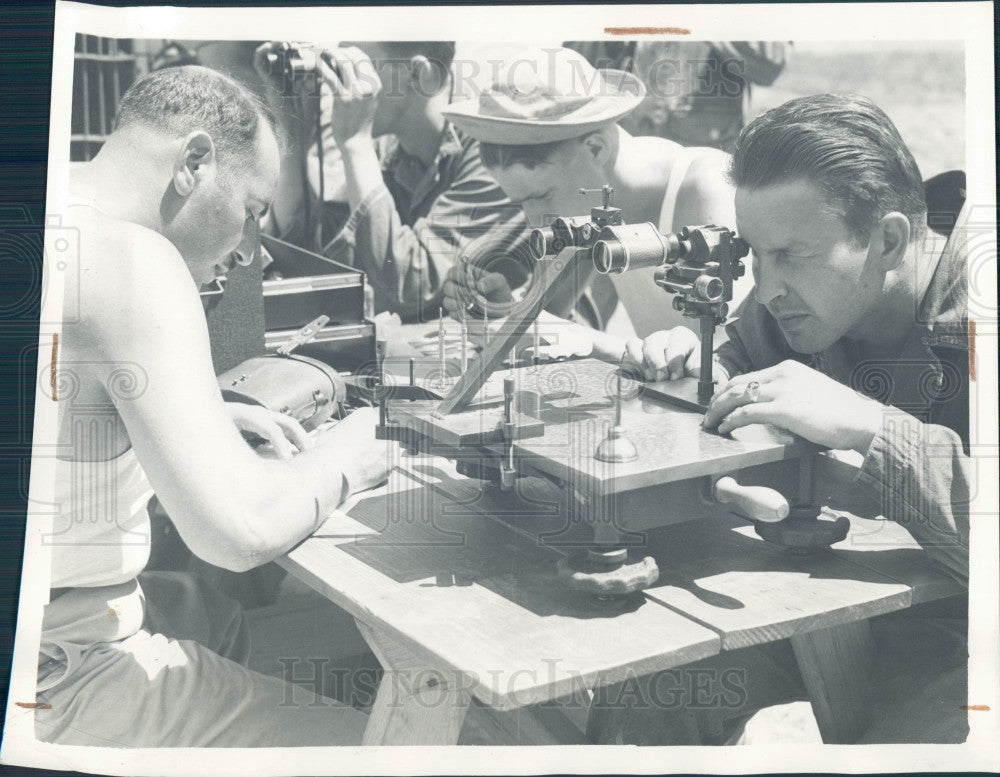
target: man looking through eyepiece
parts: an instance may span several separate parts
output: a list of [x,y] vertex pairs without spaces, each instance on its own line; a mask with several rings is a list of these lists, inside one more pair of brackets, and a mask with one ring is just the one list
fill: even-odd
[[[731,164],[738,232],[752,247],[755,287],[728,327],[729,339],[716,350],[716,392],[703,426],[727,435],[753,423],[769,423],[831,449],[852,450],[864,458],[855,480],[860,490],[872,497],[886,518],[902,524],[923,547],[927,558],[967,587],[969,571],[969,369],[966,264],[962,213],[949,239],[930,231],[923,184],[915,160],[889,118],[868,99],[849,96],[816,95],[794,99],[756,118],[740,133]],[[968,732],[966,705],[968,598],[961,596],[870,620],[881,658],[871,674],[872,724],[861,742],[963,742]],[[591,728],[594,741],[687,744],[715,743],[718,731],[732,732],[754,710],[806,697],[793,656],[784,641],[731,652],[693,667],[743,667],[754,682],[745,704],[728,711],[661,710],[630,713],[596,706]],[[630,343],[629,353],[647,371],[681,371],[697,345],[686,330],[672,329]],[[647,694],[646,683],[632,693]]]

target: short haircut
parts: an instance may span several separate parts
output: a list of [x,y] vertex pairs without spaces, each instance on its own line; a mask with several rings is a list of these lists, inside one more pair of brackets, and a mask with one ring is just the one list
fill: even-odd
[[511,145],[480,142],[480,155],[485,167],[496,169],[505,169],[516,164],[532,169],[549,160],[556,150],[575,139],[570,139],[541,144]]
[[250,155],[254,150],[261,124],[266,124],[277,136],[277,123],[271,110],[246,88],[229,77],[209,68],[198,66],[181,66],[166,68],[146,75],[130,87],[123,96],[117,110],[115,130],[134,125],[144,125],[180,136],[200,128],[210,135],[220,157]]
[[925,226],[927,209],[921,176],[915,160],[888,116],[870,100],[860,96],[823,94],[796,98],[764,113],[745,127],[736,142],[730,166],[730,180],[738,188],[757,189],[797,180],[805,180],[817,186],[854,234],[856,244],[864,245],[877,222],[889,212],[902,212],[911,222],[911,241],[920,237]]

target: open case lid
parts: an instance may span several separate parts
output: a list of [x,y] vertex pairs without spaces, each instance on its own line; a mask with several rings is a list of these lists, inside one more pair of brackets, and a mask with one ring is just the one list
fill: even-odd
[[274,266],[278,268],[285,277],[323,276],[338,275],[345,281],[350,278],[360,286],[364,284],[365,273],[356,268],[340,263],[271,236],[261,234],[261,244],[274,260]]

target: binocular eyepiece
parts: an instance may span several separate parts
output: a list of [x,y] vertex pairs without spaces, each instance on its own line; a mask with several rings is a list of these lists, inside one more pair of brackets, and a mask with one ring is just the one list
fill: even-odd
[[597,272],[604,275],[617,274],[643,268],[657,268],[654,279],[661,288],[701,304],[715,304],[723,301],[731,289],[731,282],[742,276],[746,269],[739,260],[749,253],[749,245],[726,228],[709,225],[685,228],[679,233],[662,233],[651,223],[598,225],[584,217],[556,219],[550,227],[533,230],[529,238],[529,249],[536,260],[555,254],[570,246],[590,247],[590,257]]
[[599,274],[618,274],[631,270],[647,267],[657,267],[665,263],[671,263],[683,258],[686,254],[686,247],[674,233],[663,234],[651,223],[647,223],[607,226],[601,230],[593,248],[592,256],[595,268]]
[[590,246],[594,241],[598,233],[594,225],[588,217],[561,217],[554,220],[550,227],[539,228],[533,229],[529,235],[529,249],[535,260],[540,260],[547,256],[557,254],[568,246],[585,247]]

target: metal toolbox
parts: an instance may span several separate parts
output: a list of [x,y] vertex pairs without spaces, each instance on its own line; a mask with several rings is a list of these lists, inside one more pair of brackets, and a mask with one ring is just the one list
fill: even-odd
[[[356,373],[364,366],[371,367],[375,362],[375,325],[368,320],[361,323],[329,325],[323,328],[311,341],[296,348],[295,353],[311,357],[334,367],[339,371]],[[265,348],[268,353],[276,352],[277,348],[293,336],[298,329],[270,331],[265,333]]]
[[366,304],[365,277],[363,272],[264,234],[260,241],[274,261],[267,268],[267,273],[280,272],[281,279],[264,280],[263,285],[265,329],[268,333],[298,329],[321,315],[328,315],[332,326],[347,324],[363,324],[366,319]]
[[354,371],[375,361],[375,326],[367,317],[365,276],[363,272],[264,234],[261,238],[262,245],[274,260],[267,271],[277,270],[283,278],[263,281],[265,340],[266,352],[273,352],[301,328],[323,314],[331,320],[310,342],[297,348],[296,353],[323,361],[341,371]]

